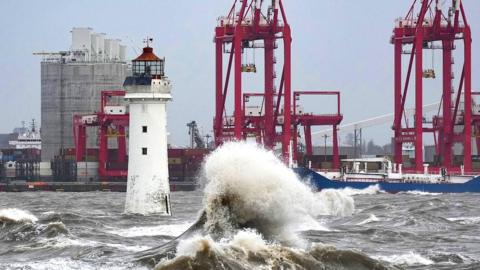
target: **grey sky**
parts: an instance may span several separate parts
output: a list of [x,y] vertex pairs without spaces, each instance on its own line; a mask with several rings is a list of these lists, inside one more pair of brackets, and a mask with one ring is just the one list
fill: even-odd
[[[49,51],[68,50],[71,42],[70,31],[72,27],[89,26],[112,37],[121,38],[129,48],[128,54],[130,58],[135,56],[133,47],[140,48],[143,37],[150,36],[155,38],[154,47],[158,55],[167,57],[166,72],[174,84],[174,100],[169,107],[169,129],[173,143],[181,145],[187,143],[187,121],[197,120],[205,133],[211,130],[214,105],[214,45],[212,41],[216,18],[227,13],[234,0],[206,0],[202,1],[172,0],[144,0],[128,1],[120,0],[84,1],[46,0],[39,1],[11,0],[1,0],[0,5],[0,96],[0,133],[9,132],[23,120],[40,119],[40,58],[31,54],[36,51]],[[312,90],[342,90],[342,108],[345,123],[393,112],[393,48],[389,41],[395,18],[404,16],[412,0],[391,1],[379,0],[306,0],[302,1],[284,0],[293,35],[292,84],[293,89]],[[473,34],[473,90],[480,90],[480,57],[478,41],[480,37],[480,2],[475,0],[464,0]],[[382,143],[388,142],[391,134],[388,124],[363,131],[366,137],[371,137]],[[440,92],[437,80],[426,84],[425,103],[439,101]],[[325,111],[330,109],[331,100],[318,100],[307,103],[307,110]],[[257,78],[246,85],[258,90],[261,85]],[[435,66],[439,66],[441,58],[435,57]],[[243,80],[249,80],[252,75],[246,75]]]

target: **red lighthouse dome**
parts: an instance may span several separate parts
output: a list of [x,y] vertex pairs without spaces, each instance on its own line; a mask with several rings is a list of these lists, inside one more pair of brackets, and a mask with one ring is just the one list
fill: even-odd
[[164,68],[165,58],[162,59],[155,55],[152,46],[151,48],[147,42],[147,46],[143,48],[142,54],[132,61],[132,70],[134,76],[150,76],[156,78],[160,78],[164,77]]

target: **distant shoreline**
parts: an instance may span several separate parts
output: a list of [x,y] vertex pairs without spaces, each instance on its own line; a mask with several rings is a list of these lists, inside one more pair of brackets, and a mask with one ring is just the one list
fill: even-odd
[[[125,192],[127,184],[126,182],[41,182],[13,181],[9,183],[0,183],[0,192],[34,192],[39,191],[62,192],[90,192],[94,191],[115,192]],[[172,192],[177,191],[194,191],[199,185],[195,182],[170,182],[170,188]]]

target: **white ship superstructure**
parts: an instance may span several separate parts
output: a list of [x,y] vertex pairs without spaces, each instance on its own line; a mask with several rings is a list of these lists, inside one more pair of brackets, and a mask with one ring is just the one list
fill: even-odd
[[21,131],[18,135],[17,140],[15,140],[9,141],[9,145],[16,149],[36,149],[41,150],[41,136],[40,132],[36,129],[35,121],[32,121],[32,125],[30,129],[24,128],[22,128],[22,133]]

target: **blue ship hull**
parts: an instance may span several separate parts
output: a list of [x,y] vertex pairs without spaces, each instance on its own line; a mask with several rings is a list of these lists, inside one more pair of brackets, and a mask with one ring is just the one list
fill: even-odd
[[305,168],[296,168],[295,171],[299,176],[318,190],[327,189],[341,189],[345,188],[364,189],[370,186],[378,185],[380,189],[386,192],[392,193],[413,191],[417,191],[433,193],[460,193],[471,192],[473,193],[480,192],[480,176],[475,177],[463,184],[455,183],[438,183],[434,184],[428,183],[403,183],[387,182],[383,181],[375,182],[348,181],[332,180],[325,177],[312,170]]

